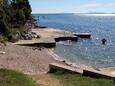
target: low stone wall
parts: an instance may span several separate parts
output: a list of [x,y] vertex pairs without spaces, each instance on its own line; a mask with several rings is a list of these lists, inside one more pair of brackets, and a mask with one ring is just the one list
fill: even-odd
[[51,48],[56,47],[56,43],[54,42],[50,43],[52,42],[48,43],[43,43],[35,44],[35,46],[40,47]]
[[39,43],[27,44],[20,44],[18,45],[24,46],[28,46],[39,47],[52,48],[56,47],[56,42],[51,42],[49,43]]

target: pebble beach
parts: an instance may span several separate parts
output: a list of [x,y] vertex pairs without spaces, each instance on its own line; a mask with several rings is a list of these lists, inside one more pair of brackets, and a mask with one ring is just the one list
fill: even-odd
[[[7,43],[7,45],[2,47],[5,47],[1,50],[6,53],[4,54],[0,54],[0,68],[5,68],[15,70],[22,72],[26,74],[33,75],[47,73],[49,70],[49,64],[52,63],[56,62],[61,63],[63,63],[63,59],[59,59],[62,57],[60,57],[52,51],[52,49],[43,48],[28,46],[21,46],[16,44],[19,43],[17,44],[22,43],[26,43],[29,41],[30,44],[30,41],[35,42],[33,41],[37,41],[34,39],[32,40],[25,40],[21,40],[16,43]],[[54,30],[53,32],[53,29],[42,29],[44,30],[40,29],[36,29],[32,31],[36,31],[36,33],[40,33],[41,38],[40,40],[49,37],[47,38],[51,37],[54,38],[57,33],[58,35],[64,33],[62,32],[64,31],[58,30]],[[65,66],[67,64],[74,67],[81,69],[95,70],[99,69],[91,66],[84,66],[86,65],[75,63],[77,64],[68,63],[70,62],[64,61],[66,62]],[[106,73],[110,73],[115,71],[114,70],[110,70],[105,68],[104,69],[100,69],[98,70],[102,71]],[[47,32],[47,35],[43,35],[42,33],[46,34],[44,33]],[[68,34],[68,32],[66,32],[63,34]],[[115,68],[110,68],[113,69]]]

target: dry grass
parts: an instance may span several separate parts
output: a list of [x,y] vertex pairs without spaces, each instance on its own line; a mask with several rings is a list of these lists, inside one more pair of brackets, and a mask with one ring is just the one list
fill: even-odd
[[38,84],[40,85],[38,86],[63,86],[63,85],[60,80],[57,79],[53,77],[48,74],[41,74],[43,75],[39,75],[33,76],[33,80]]

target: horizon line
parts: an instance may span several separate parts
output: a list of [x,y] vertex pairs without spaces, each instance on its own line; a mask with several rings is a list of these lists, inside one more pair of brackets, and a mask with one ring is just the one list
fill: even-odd
[[39,13],[30,13],[33,14],[115,14],[115,12],[110,12],[112,13],[106,12],[92,12],[80,13],[68,13],[70,12],[66,13],[62,12],[57,13],[59,12],[55,13],[56,12],[52,13],[54,12],[50,13],[41,13],[37,12]]

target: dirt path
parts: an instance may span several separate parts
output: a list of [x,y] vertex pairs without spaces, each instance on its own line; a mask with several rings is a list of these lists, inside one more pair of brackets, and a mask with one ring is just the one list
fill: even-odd
[[55,78],[54,78],[51,76],[47,74],[45,74],[41,75],[33,76],[33,80],[38,84],[41,86],[63,86],[62,82]]

